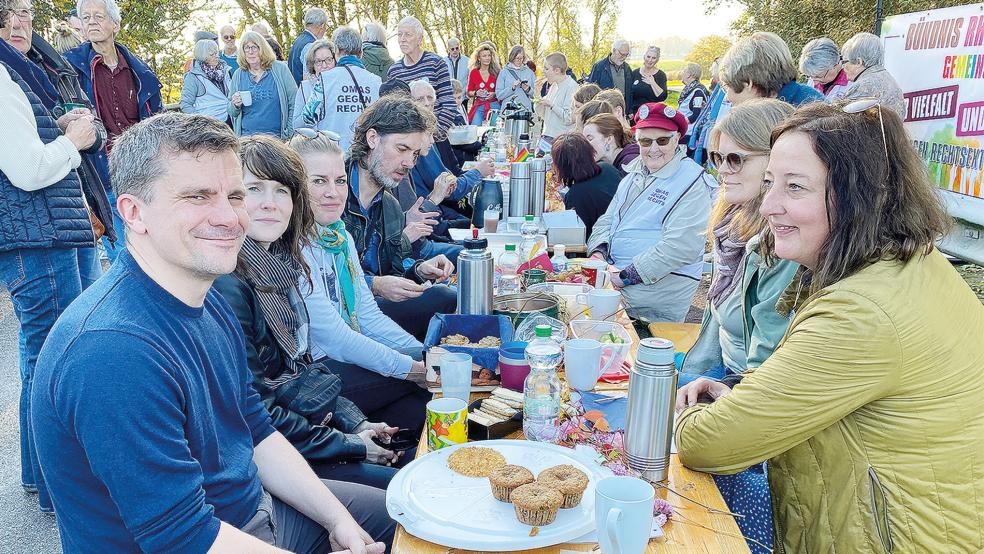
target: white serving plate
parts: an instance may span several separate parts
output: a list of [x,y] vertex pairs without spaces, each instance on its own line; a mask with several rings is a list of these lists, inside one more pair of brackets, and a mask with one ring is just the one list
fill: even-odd
[[[389,515],[414,536],[446,547],[482,551],[512,551],[550,546],[574,540],[594,530],[594,488],[599,479],[611,475],[610,471],[570,449],[552,444],[519,440],[489,440],[458,445],[431,452],[409,464],[397,473],[387,488],[386,504]],[[495,449],[505,457],[507,463],[526,467],[535,475],[549,467],[561,464],[572,464],[589,476],[589,484],[579,505],[572,509],[561,509],[553,523],[540,527],[536,536],[530,538],[531,527],[518,521],[512,504],[501,502],[492,497],[488,479],[467,477],[454,472],[447,467],[447,457],[457,449],[466,446],[481,446]]]

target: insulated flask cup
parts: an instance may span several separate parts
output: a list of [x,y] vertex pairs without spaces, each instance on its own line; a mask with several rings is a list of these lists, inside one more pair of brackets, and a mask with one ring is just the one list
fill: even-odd
[[674,407],[676,398],[677,372],[674,362],[675,347],[671,341],[660,338],[641,339],[636,361],[630,373],[629,391],[624,444],[629,467],[641,472],[644,479],[654,482],[664,481],[668,476]]
[[509,184],[509,203],[508,216],[521,218],[530,213],[531,195],[531,167],[529,162],[513,162],[510,168],[511,173]]

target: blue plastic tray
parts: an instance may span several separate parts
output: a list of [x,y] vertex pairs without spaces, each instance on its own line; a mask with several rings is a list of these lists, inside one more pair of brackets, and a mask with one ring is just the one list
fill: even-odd
[[435,314],[429,323],[424,343],[425,350],[435,346],[440,346],[450,352],[458,352],[472,355],[473,363],[498,373],[498,348],[474,348],[440,344],[442,338],[452,335],[459,334],[466,336],[471,342],[476,343],[488,336],[498,337],[504,343],[511,341],[513,336],[513,328],[508,317],[500,315],[473,315],[451,314]]

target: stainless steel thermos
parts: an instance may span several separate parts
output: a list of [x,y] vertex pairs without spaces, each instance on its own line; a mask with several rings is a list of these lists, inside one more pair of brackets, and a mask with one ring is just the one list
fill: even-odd
[[508,199],[509,203],[508,216],[522,218],[529,213],[531,193],[531,167],[530,162],[513,162],[510,167],[510,175]]
[[464,249],[459,255],[458,262],[459,281],[457,289],[458,313],[462,314],[483,315],[492,315],[492,310],[494,265],[491,252],[487,249],[488,243],[485,238],[477,238],[478,230],[474,229],[472,238],[463,241]]
[[641,339],[636,361],[630,375],[624,444],[629,467],[641,472],[643,478],[655,482],[664,480],[668,477],[674,408],[676,400],[677,372],[674,362],[675,347],[671,341],[660,338]]
[[544,210],[545,201],[546,179],[547,161],[543,158],[535,158],[529,162],[531,167],[531,172],[530,207],[528,212],[538,217],[541,216]]

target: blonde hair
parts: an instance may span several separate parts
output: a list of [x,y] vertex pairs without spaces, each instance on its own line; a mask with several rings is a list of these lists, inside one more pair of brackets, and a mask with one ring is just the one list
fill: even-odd
[[616,89],[604,89],[596,94],[593,99],[606,102],[612,106],[613,110],[616,108],[621,108],[622,116],[627,116],[627,108],[623,94]]
[[[772,130],[793,113],[794,109],[789,103],[775,99],[755,99],[736,106],[712,128],[709,139],[709,147],[715,151],[720,145],[721,134],[726,134],[742,148],[754,153],[770,153]],[[727,203],[724,193],[719,194],[709,217],[708,237],[712,237],[714,228],[730,213],[734,213],[730,228],[732,235],[746,242],[766,228],[766,221],[758,212],[765,194],[765,188],[760,188],[758,194],[748,202],[738,206]]]
[[295,134],[287,141],[286,145],[292,150],[300,156],[324,154],[332,155],[336,155],[344,157],[344,152],[337,142],[328,138],[326,134],[319,132],[316,137],[311,139],[304,137],[299,134]]
[[482,52],[486,51],[490,52],[491,56],[489,70],[491,74],[496,75],[501,71],[501,65],[498,59],[498,55],[495,47],[491,43],[483,42],[473,52],[470,58],[469,67],[472,69],[480,69],[481,64],[479,58]]
[[255,31],[245,31],[241,37],[237,54],[237,62],[240,68],[248,70],[250,66],[246,60],[244,49],[246,45],[250,43],[254,44],[260,48],[260,64],[264,69],[268,70],[273,67],[273,62],[276,61],[276,56],[273,50],[267,41],[262,35]]
[[60,21],[55,24],[54,31],[51,42],[52,46],[60,55],[80,45],[83,41],[82,36],[66,22]]

